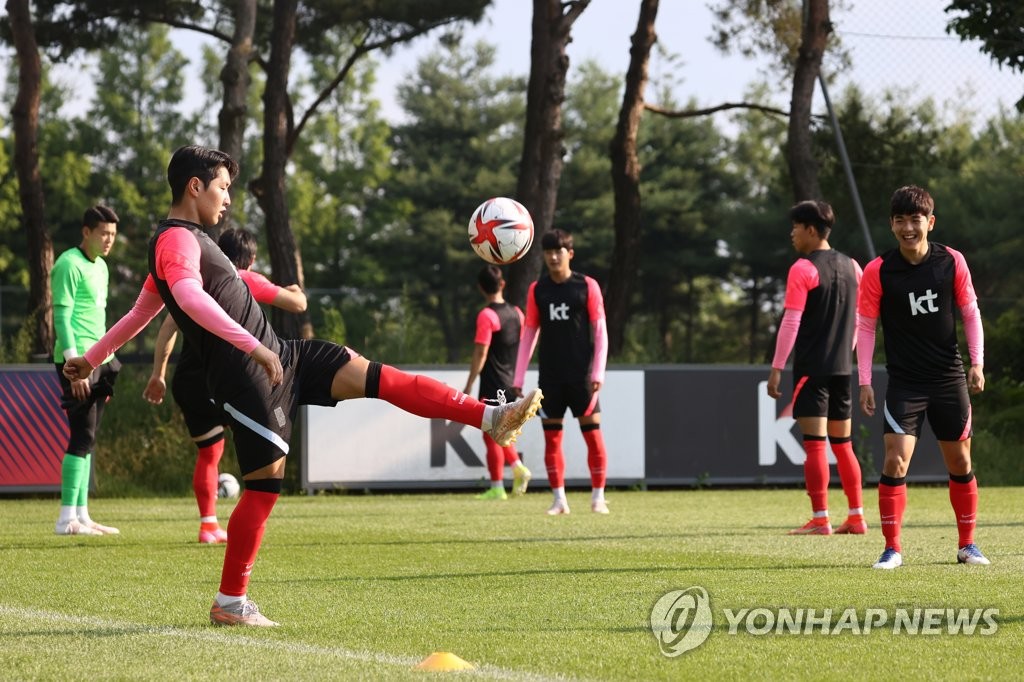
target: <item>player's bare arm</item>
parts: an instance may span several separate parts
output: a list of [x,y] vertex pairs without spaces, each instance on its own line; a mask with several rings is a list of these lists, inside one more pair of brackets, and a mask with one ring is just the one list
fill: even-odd
[[875,399],[873,387],[869,385],[862,385],[860,388],[860,395],[859,402],[862,410],[865,415],[870,417],[874,415],[875,411]]
[[781,379],[781,370],[773,368],[770,371],[766,387],[767,393],[772,399],[778,399],[782,394],[780,389]]
[[979,365],[974,365],[969,368],[967,375],[968,388],[972,394],[977,394],[983,392],[985,387],[985,379],[983,369],[983,367]]
[[178,328],[172,317],[167,314],[158,333],[154,351],[154,360],[152,372],[143,393],[144,399],[153,404],[161,404],[166,394],[166,382],[165,378],[168,361],[175,344]]
[[267,347],[261,344],[250,352],[250,356],[256,362],[263,367],[272,386],[281,384],[283,377],[283,368],[279,356]]

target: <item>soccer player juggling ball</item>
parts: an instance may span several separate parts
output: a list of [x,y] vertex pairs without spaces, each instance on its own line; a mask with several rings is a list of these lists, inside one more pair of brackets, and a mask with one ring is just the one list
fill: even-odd
[[247,596],[247,588],[269,516],[280,494],[293,419],[300,404],[333,405],[341,400],[364,397],[379,398],[418,416],[454,421],[486,430],[500,446],[512,442],[539,406],[543,394],[537,389],[518,402],[490,407],[431,378],[409,374],[366,358],[348,348],[320,340],[280,340],[234,266],[204,231],[204,225],[217,225],[231,202],[228,190],[239,169],[235,160],[220,151],[189,145],[173,152],[167,173],[173,201],[167,218],[159,223],[149,243],[150,271],[134,307],[82,356],[68,360],[63,371],[70,381],[87,375],[97,363],[144,328],[166,305],[186,340],[199,351],[213,399],[228,413],[245,488],[230,518],[220,587],[208,617],[216,625],[275,626]]
[[[227,532],[220,527],[216,512],[219,466],[225,444],[224,426],[227,422],[224,411],[209,395],[202,360],[193,346],[184,341],[172,382],[172,394],[183,415],[187,429],[198,450],[193,475],[193,489],[199,510],[200,522],[197,541],[202,544],[217,544],[227,542]],[[223,231],[218,239],[218,245],[235,267],[257,302],[272,305],[288,312],[304,312],[307,304],[306,296],[296,284],[278,286],[251,269],[255,259],[257,247],[255,236],[246,230],[230,228]],[[145,399],[154,404],[162,403],[166,390],[165,377],[168,361],[176,340],[178,328],[171,315],[167,315],[157,335],[152,372],[142,395]]]
[[[894,569],[903,564],[900,536],[903,513],[907,504],[906,475],[925,417],[935,434],[949,475],[949,497],[956,517],[959,539],[956,557],[959,563],[987,565],[989,561],[974,543],[978,490],[971,463],[972,411],[968,391],[979,394],[984,388],[982,323],[970,271],[962,253],[928,239],[936,221],[933,198],[924,188],[905,185],[891,197],[890,224],[898,246],[868,263],[860,286],[857,352],[861,409],[871,417],[877,408],[871,379],[876,320],[882,320],[888,382],[884,405],[884,462],[879,484],[879,512],[886,547],[873,568]],[[954,307],[961,312],[971,363],[965,375],[957,340]]]
[[836,459],[840,480],[848,501],[848,518],[834,531],[840,534],[864,534],[867,528],[863,515],[860,465],[854,453],[851,440],[852,408],[851,377],[858,283],[862,274],[860,266],[848,256],[832,248],[828,240],[835,221],[833,209],[826,202],[809,200],[798,203],[790,209],[791,237],[794,248],[802,255],[790,268],[787,279],[783,318],[779,329],[774,357],[767,384],[767,394],[773,398],[780,397],[781,372],[791,351],[795,351],[793,365],[794,393],[791,411],[801,430],[805,452],[805,483],[812,507],[812,520],[789,534],[831,535],[833,530],[828,513],[828,487],[830,475],[825,446],[826,436]]

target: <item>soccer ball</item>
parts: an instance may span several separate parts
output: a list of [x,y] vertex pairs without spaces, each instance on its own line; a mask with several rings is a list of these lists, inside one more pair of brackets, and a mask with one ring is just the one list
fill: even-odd
[[217,493],[219,498],[237,498],[240,492],[240,485],[238,481],[232,474],[226,473],[220,473],[218,480],[218,486]]
[[497,197],[486,200],[474,211],[468,225],[468,234],[470,243],[475,252],[486,261],[498,265],[505,265],[519,260],[530,248],[533,242],[534,234],[533,220],[528,211],[523,205],[512,199],[503,197]]

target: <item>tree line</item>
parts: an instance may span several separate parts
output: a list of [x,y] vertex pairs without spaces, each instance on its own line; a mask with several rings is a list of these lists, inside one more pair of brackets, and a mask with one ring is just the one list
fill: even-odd
[[[78,243],[81,210],[101,200],[114,206],[123,220],[112,258],[112,316],[128,310],[146,272],[145,242],[169,202],[164,173],[170,153],[181,144],[202,143],[222,148],[243,161],[229,220],[259,234],[264,246],[257,264],[283,284],[298,282],[312,294],[308,316],[275,318],[284,334],[326,336],[395,363],[463,362],[471,349],[473,316],[480,301],[473,282],[481,263],[468,247],[465,225],[475,206],[488,196],[512,195],[530,207],[539,230],[562,226],[577,237],[575,268],[594,276],[606,289],[615,361],[655,363],[761,363],[772,343],[791,251],[786,209],[799,198],[820,197],[835,205],[839,219],[832,243],[862,262],[891,246],[887,201],[894,188],[911,182],[929,187],[938,202],[935,239],[965,250],[971,263],[988,333],[987,374],[1024,379],[1017,354],[1022,327],[1019,211],[1024,120],[1014,110],[980,121],[966,107],[950,119],[937,100],[892,94],[872,99],[854,87],[837,94],[834,105],[870,227],[871,247],[863,239],[830,121],[810,113],[811,98],[826,55],[842,53],[830,34],[829,3],[719,3],[720,19],[735,30],[720,40],[767,36],[791,87],[789,112],[772,108],[770,83],[751,84],[745,101],[715,116],[672,98],[671,82],[647,83],[646,62],[656,42],[657,0],[640,0],[627,74],[608,73],[592,62],[569,66],[565,51],[573,24],[589,3],[534,0],[532,67],[529,74],[496,74],[494,45],[465,43],[458,27],[483,15],[486,1],[348,3],[244,0],[229,3],[35,2],[8,0],[7,40],[16,48],[2,97],[13,115],[0,144],[0,284],[26,288],[26,310],[4,306],[4,340],[22,328],[22,352],[47,352],[47,277],[54,253]],[[425,33],[436,37],[435,46],[398,90],[402,121],[386,121],[371,92],[376,68],[390,47]],[[84,54],[96,95],[71,114],[67,87],[50,79],[53,62]],[[507,272],[514,301],[540,270],[539,249]],[[209,35],[219,46],[184,55],[170,28]],[[201,63],[202,83],[184,82],[184,67],[189,60]],[[186,93],[200,91],[204,107],[185,110]],[[35,124],[34,145],[23,144]]]

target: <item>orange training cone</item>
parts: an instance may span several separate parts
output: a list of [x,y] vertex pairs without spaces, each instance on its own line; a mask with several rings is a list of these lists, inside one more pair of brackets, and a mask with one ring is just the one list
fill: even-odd
[[456,655],[448,652],[435,652],[415,666],[416,669],[431,671],[446,671],[469,670],[475,669],[475,666]]

